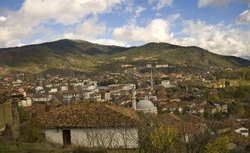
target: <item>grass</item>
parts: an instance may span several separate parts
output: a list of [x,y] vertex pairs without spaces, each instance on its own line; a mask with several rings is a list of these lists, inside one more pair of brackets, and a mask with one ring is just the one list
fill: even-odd
[[10,140],[0,136],[0,153],[70,153],[68,152],[75,153],[119,153],[133,153],[137,152],[136,150],[132,149],[124,150],[126,149],[90,149],[83,147],[70,146],[65,148],[62,147],[62,145],[46,142],[34,143],[29,143],[19,142],[19,148],[17,148],[14,142]]
[[46,142],[36,143],[29,143],[19,142],[19,148],[17,148],[14,142],[8,139],[1,137],[0,138],[0,153],[34,153],[32,152],[39,153],[46,153],[50,152],[57,153],[65,152],[69,152],[73,149],[71,148],[62,148],[62,146],[60,145],[50,143]]

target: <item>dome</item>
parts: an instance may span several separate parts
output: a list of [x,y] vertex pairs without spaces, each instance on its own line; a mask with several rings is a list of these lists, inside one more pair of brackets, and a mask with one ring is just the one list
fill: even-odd
[[151,101],[147,100],[142,100],[138,102],[136,106],[136,109],[139,110],[144,110],[155,109],[156,108]]

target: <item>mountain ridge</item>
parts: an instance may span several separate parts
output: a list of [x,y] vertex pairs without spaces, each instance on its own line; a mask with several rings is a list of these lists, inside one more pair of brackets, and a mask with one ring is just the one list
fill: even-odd
[[148,43],[141,46],[133,47],[126,47],[102,45],[88,42],[83,40],[75,40],[63,39],[57,41],[11,48],[4,48],[0,49],[0,67],[8,71],[16,71],[38,73],[54,68],[63,69],[71,69],[75,71],[99,71],[101,67],[107,65],[119,68],[124,63],[129,63],[135,65],[145,65],[145,63],[151,60],[156,60],[160,62],[172,65],[189,66],[200,68],[213,67],[237,68],[250,66],[250,61],[242,58],[231,56],[225,56],[216,54],[195,46],[180,46],[167,43]]

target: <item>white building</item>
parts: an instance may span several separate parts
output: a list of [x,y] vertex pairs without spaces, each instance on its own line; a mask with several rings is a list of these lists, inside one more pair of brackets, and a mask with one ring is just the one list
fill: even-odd
[[170,81],[168,80],[162,80],[161,84],[164,88],[168,88],[175,87],[174,85],[170,84]]
[[51,100],[52,98],[47,95],[43,94],[35,94],[33,95],[32,96],[32,100],[35,102],[46,102]]
[[246,137],[248,137],[249,133],[249,130],[248,129],[244,127],[240,127],[240,128],[235,129],[235,132],[240,134]]
[[68,85],[64,84],[66,85],[62,84],[64,85],[60,85],[59,89],[61,89],[59,90],[63,92],[64,91],[68,91],[69,89],[68,90]]
[[58,89],[56,88],[51,88],[49,91],[49,93],[54,93],[58,92]]
[[27,107],[32,105],[32,101],[31,97],[25,97],[25,99],[23,99],[18,102],[18,106],[21,107]]
[[43,90],[45,89],[41,86],[38,86],[35,88],[36,92]]
[[138,136],[138,117],[134,110],[130,109],[122,108],[114,105],[100,104],[89,104],[87,105],[68,105],[47,113],[37,119],[40,124],[45,127],[44,131],[46,140],[51,142],[56,143],[63,145],[70,145],[83,146],[92,148],[96,147],[107,148],[137,148],[139,139]]

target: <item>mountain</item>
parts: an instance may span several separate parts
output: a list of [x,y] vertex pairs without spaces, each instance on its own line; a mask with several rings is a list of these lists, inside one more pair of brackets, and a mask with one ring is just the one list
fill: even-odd
[[198,47],[193,46],[187,47],[180,46],[168,44],[169,43],[149,43],[142,46],[134,48],[132,48],[126,51],[119,54],[114,55],[115,59],[121,59],[122,56],[124,61],[127,61],[125,60],[132,62],[154,59],[158,61],[162,61],[171,65],[185,65],[199,68],[200,67],[221,67],[230,68],[245,67],[250,65],[250,61],[241,58],[230,56],[224,56],[212,53],[208,51]]
[[250,60],[250,56],[242,56],[241,58],[245,59]]
[[99,56],[110,55],[124,51],[127,49],[123,47],[111,46],[107,46],[95,44],[84,41],[79,41],[69,40],[63,39],[65,40],[61,40],[53,42],[45,43],[37,45],[31,45],[22,47],[8,48],[4,49],[0,49],[0,67],[2,67],[6,70],[11,71],[20,71],[38,73],[48,69],[54,68],[65,69],[70,69],[82,71],[93,71],[96,65],[98,65],[101,60],[97,60]]
[[58,41],[20,47],[0,49],[0,62],[1,74],[5,74],[17,71],[20,72],[38,73],[52,69],[64,69],[84,72],[108,70],[113,70],[120,67],[122,63],[128,63],[138,65],[145,65],[145,63],[151,60],[156,60],[160,63],[166,63],[171,65],[188,66],[197,68],[212,67],[224,67],[232,68],[245,67],[250,65],[250,61],[241,58],[229,56],[224,56],[212,53],[206,50],[194,46],[188,47],[179,46],[166,43],[149,43],[142,46],[125,48],[126,47],[100,45],[80,40],[70,40],[64,39]]

